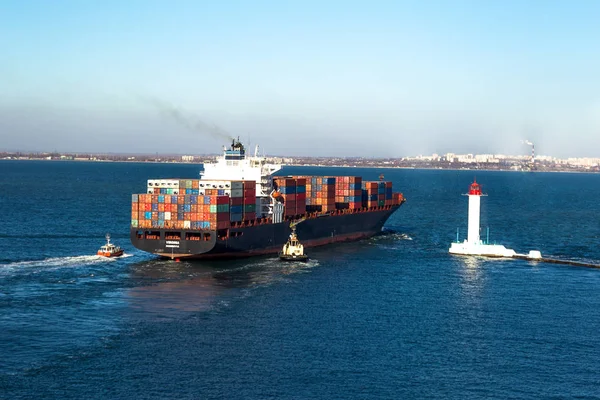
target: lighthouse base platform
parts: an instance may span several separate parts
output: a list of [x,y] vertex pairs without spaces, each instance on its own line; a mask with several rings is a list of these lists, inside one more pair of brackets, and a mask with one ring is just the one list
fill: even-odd
[[509,249],[502,245],[493,244],[475,243],[465,241],[461,243],[452,243],[449,251],[451,254],[464,255],[469,255],[491,257],[505,257],[512,258],[518,254],[513,250]]

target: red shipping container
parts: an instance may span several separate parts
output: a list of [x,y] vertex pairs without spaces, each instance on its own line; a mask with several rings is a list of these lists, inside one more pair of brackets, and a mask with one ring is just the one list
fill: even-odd
[[234,197],[230,198],[230,205],[234,206],[239,205],[243,205],[244,199],[241,197]]
[[217,196],[216,199],[216,204],[218,205],[229,204],[229,196],[225,195],[226,196]]
[[230,227],[230,222],[228,221],[218,221],[217,224],[217,229],[226,229]]
[[243,181],[243,186],[244,190],[249,189],[254,189],[255,191],[256,186],[256,182],[254,181]]

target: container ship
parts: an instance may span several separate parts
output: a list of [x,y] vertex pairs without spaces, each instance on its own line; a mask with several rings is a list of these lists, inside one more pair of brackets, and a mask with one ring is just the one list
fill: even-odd
[[205,164],[198,179],[148,179],[146,193],[132,194],[132,217],[130,235],[132,244],[138,249],[164,257],[175,259],[222,258],[245,257],[264,254],[275,254],[279,252],[291,233],[290,223],[295,225],[297,234],[306,248],[310,247],[370,237],[380,232],[385,222],[405,201],[402,193],[393,192],[392,183],[380,177],[380,181],[364,181],[358,176],[275,176],[283,165],[267,163],[266,157],[258,157],[258,147],[253,155],[247,155],[244,145],[238,140],[233,140],[229,147],[225,147],[215,163]]

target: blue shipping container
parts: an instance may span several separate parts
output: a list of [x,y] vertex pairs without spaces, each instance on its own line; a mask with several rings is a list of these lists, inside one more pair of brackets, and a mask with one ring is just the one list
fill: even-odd
[[158,202],[160,203],[164,203],[165,201],[165,196],[163,195],[159,195],[158,198]]
[[295,194],[296,192],[296,186],[291,186],[287,187],[285,186],[281,186],[280,188],[280,192],[283,194]]
[[149,220],[150,219],[152,218],[152,213],[151,211],[147,211],[146,213],[145,211],[145,219]]
[[230,207],[230,212],[232,215],[235,214],[241,214],[243,209],[243,206],[239,205],[235,205]]
[[154,203],[153,205],[152,203],[152,211],[156,211],[154,212],[158,211],[158,204]]

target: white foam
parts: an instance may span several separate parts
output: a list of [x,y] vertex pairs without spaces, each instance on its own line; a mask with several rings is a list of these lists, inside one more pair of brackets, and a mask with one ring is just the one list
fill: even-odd
[[48,258],[41,260],[33,260],[16,262],[0,265],[0,271],[7,270],[34,268],[45,268],[68,267],[72,267],[84,265],[90,265],[115,261],[115,259],[94,255],[85,255],[81,256],[61,257]]

